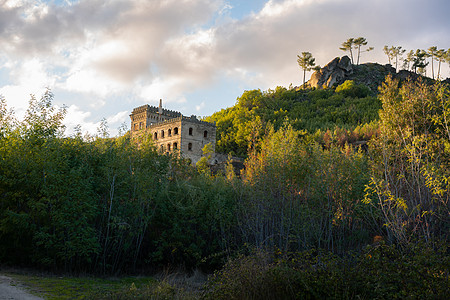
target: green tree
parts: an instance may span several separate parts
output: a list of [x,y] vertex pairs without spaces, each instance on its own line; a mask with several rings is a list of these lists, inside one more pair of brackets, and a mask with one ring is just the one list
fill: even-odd
[[302,56],[297,55],[298,58],[297,61],[300,67],[302,68],[303,72],[303,87],[305,87],[305,81],[306,71],[310,71],[315,65],[315,59],[310,52],[302,52]]
[[431,64],[432,72],[432,76],[433,80],[435,78],[434,73],[434,59],[437,55],[437,51],[438,51],[436,46],[433,46],[429,48],[427,52],[428,56],[431,57]]
[[403,67],[404,69],[409,71],[411,66],[411,64],[414,60],[414,51],[412,50],[410,50],[407,54],[405,59],[404,60]]
[[343,42],[340,48],[338,49],[345,51],[349,51],[351,59],[351,63],[354,64],[353,53],[352,51],[355,44],[354,39],[355,38],[350,38],[346,40],[348,41]]
[[419,49],[417,49],[414,54],[412,59],[412,68],[416,74],[418,73],[424,75],[426,66],[428,65],[428,62],[426,62],[427,55],[428,55],[426,51]]
[[449,49],[445,52],[444,57],[445,62],[449,65],[450,68],[450,48],[447,48]]
[[209,174],[210,174],[210,161],[214,152],[214,151],[213,147],[211,143],[207,143],[202,149],[202,156],[196,164],[197,169],[200,173]]
[[448,225],[445,220],[449,213],[450,186],[448,185],[450,157],[448,150],[450,135],[448,124],[450,112],[450,102],[448,86],[439,83],[433,86],[428,85],[421,81],[406,81],[399,88],[399,82],[389,77],[380,89],[380,98],[383,104],[383,108],[380,112],[380,136],[373,140],[371,147],[372,151],[374,176],[368,190],[372,191],[374,196],[370,201],[377,204],[382,213],[382,222],[388,231],[388,239],[405,244],[418,239],[423,239],[429,242],[439,239],[448,240]]
[[[359,234],[363,235],[362,223],[357,222],[353,213],[363,205],[358,199],[363,195],[364,185],[368,178],[365,174],[367,166],[365,159],[361,152],[355,151],[348,146],[343,149],[334,147],[325,151],[321,145],[308,143],[304,132],[294,130],[291,125],[286,124],[276,131],[270,125],[261,142],[260,150],[252,151],[247,160],[243,180],[251,194],[244,194],[238,203],[240,232],[242,232],[244,241],[258,247],[271,249],[275,247],[286,251],[303,249],[310,246],[341,251],[349,246],[347,238],[354,233],[351,228],[360,228]],[[353,242],[359,243],[355,234]]]
[[444,49],[440,49],[436,51],[435,57],[438,63],[438,68],[437,77],[438,81],[440,79],[441,63],[445,62],[446,53]]
[[[361,54],[361,47],[367,45],[368,42],[367,42],[366,38],[362,37],[358,37],[358,38],[353,39],[353,42],[355,50],[357,50],[357,65],[359,65],[360,56]],[[368,49],[363,50],[364,52],[368,52],[373,50],[375,48],[371,47],[366,48]]]
[[395,66],[396,72],[398,69],[398,62],[402,59],[402,55],[407,51],[404,49],[403,50],[401,46],[397,46],[397,47],[392,46],[391,49],[393,58],[395,58]]
[[388,59],[388,63],[392,65],[391,60],[393,60],[392,46],[390,49],[386,44],[383,49],[383,52],[387,55]]

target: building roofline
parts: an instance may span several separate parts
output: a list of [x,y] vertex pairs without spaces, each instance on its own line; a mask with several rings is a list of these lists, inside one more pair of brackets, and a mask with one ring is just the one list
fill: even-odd
[[204,121],[198,120],[197,118],[193,117],[180,116],[180,117],[173,118],[156,123],[148,126],[147,128],[154,128],[159,126],[177,122],[182,121],[189,122],[193,123],[206,125],[208,126],[215,127],[215,123],[212,123]]
[[[147,105],[144,105],[134,108],[130,116],[134,114],[142,113],[143,112],[148,111],[154,113],[159,113],[159,107]],[[167,116],[172,117],[182,116],[181,112],[165,109],[163,107],[162,112],[162,114]]]

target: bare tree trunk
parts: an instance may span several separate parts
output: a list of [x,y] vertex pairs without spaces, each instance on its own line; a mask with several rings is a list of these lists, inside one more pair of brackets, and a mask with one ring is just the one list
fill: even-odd
[[111,214],[113,202],[115,186],[115,181],[116,175],[113,175],[113,178],[110,187],[110,202],[108,215],[107,226],[107,230],[105,238],[104,248],[103,261],[103,267],[105,273],[106,271],[106,258],[108,241],[109,237],[110,225]]

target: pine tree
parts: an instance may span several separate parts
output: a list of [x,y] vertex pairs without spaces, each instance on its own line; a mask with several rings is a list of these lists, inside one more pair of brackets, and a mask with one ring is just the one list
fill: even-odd
[[[359,37],[353,40],[353,41],[355,49],[359,50],[358,51],[357,58],[357,65],[359,65],[360,54],[361,52],[361,47],[367,45],[368,42],[367,42],[366,38],[362,37]],[[366,49],[362,51],[368,52],[373,50],[375,48],[371,47],[369,47]]]
[[433,80],[435,78],[434,75],[434,58],[436,57],[437,53],[437,47],[435,46],[433,46],[429,48],[427,53],[431,59],[432,75]]
[[315,59],[310,52],[302,52],[302,56],[297,55],[298,58],[297,61],[299,65],[303,70],[303,87],[305,87],[305,81],[306,71],[310,71],[315,65]]
[[351,59],[351,63],[354,64],[353,54],[352,51],[354,44],[354,40],[353,38],[349,38],[348,40],[342,43],[342,47],[338,48],[341,50],[345,51],[349,51],[350,53]]

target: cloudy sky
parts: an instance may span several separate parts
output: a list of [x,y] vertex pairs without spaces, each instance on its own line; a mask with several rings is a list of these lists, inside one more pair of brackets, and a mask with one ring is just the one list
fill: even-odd
[[[208,0],[0,0],[0,94],[6,98],[9,108],[14,107],[17,115],[23,114],[31,94],[40,97],[47,87],[55,94],[54,105],[69,107],[66,122],[68,135],[78,123],[84,131],[95,132],[100,120],[106,118],[113,136],[123,121],[129,126],[129,114],[134,107],[145,104],[156,105],[161,97],[165,108],[180,111],[185,115],[205,116],[233,105],[244,90],[255,89],[266,90],[278,86],[301,85],[302,74],[296,62],[297,54],[308,50],[316,59],[316,63],[323,66],[335,57],[345,55],[338,47],[348,38],[364,36],[375,50],[362,55],[362,62],[388,63],[382,49],[384,45],[402,46],[407,49],[426,49],[431,46],[448,49],[450,45],[450,0]],[[449,67],[445,64],[442,75],[450,76]]]

